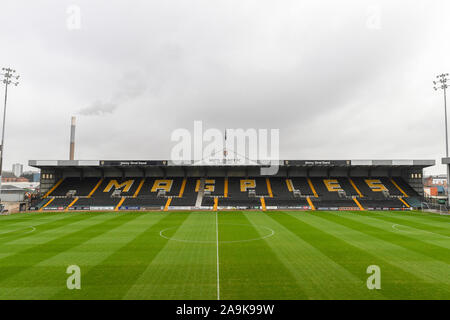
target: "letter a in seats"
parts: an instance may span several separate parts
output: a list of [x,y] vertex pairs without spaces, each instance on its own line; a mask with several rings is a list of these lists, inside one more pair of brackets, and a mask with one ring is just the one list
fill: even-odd
[[160,190],[163,190],[167,192],[170,192],[173,182],[173,180],[167,179],[162,179],[160,180],[155,180],[155,181],[152,187],[151,192],[156,192]]

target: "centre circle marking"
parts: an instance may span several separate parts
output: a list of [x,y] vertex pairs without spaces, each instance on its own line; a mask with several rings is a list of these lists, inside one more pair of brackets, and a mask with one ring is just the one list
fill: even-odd
[[[269,233],[263,236],[256,238],[238,240],[218,241],[219,243],[236,243],[249,242],[261,240],[268,238],[274,235],[275,231],[272,229],[268,227],[259,225],[241,224],[227,223],[222,223],[222,225],[233,225],[259,228],[267,230]],[[174,226],[172,227],[166,228],[160,231],[159,235],[163,238],[168,240],[181,242],[194,243],[216,243],[217,241],[215,240],[194,240],[182,239],[171,237],[166,236],[164,233],[169,230],[177,228],[179,226]]]

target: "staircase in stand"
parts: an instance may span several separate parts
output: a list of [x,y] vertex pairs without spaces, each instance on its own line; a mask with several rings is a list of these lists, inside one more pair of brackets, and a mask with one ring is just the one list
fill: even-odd
[[203,177],[200,182],[200,184],[195,206],[196,208],[200,208],[201,206],[204,194],[205,183],[205,179]]

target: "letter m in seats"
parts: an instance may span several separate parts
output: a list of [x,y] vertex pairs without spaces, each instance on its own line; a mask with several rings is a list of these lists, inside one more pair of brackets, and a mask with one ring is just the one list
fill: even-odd
[[112,178],[106,187],[103,192],[110,192],[113,187],[114,187],[114,190],[118,189],[122,189],[123,192],[128,192],[131,188],[134,182],[134,180],[128,180],[124,182],[120,183],[117,180],[113,179]]

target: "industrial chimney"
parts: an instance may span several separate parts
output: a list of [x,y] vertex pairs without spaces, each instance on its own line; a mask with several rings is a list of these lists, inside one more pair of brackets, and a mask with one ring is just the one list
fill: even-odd
[[72,116],[71,120],[71,124],[70,143],[70,153],[69,158],[70,160],[74,160],[75,142],[75,133],[76,121],[76,117]]

